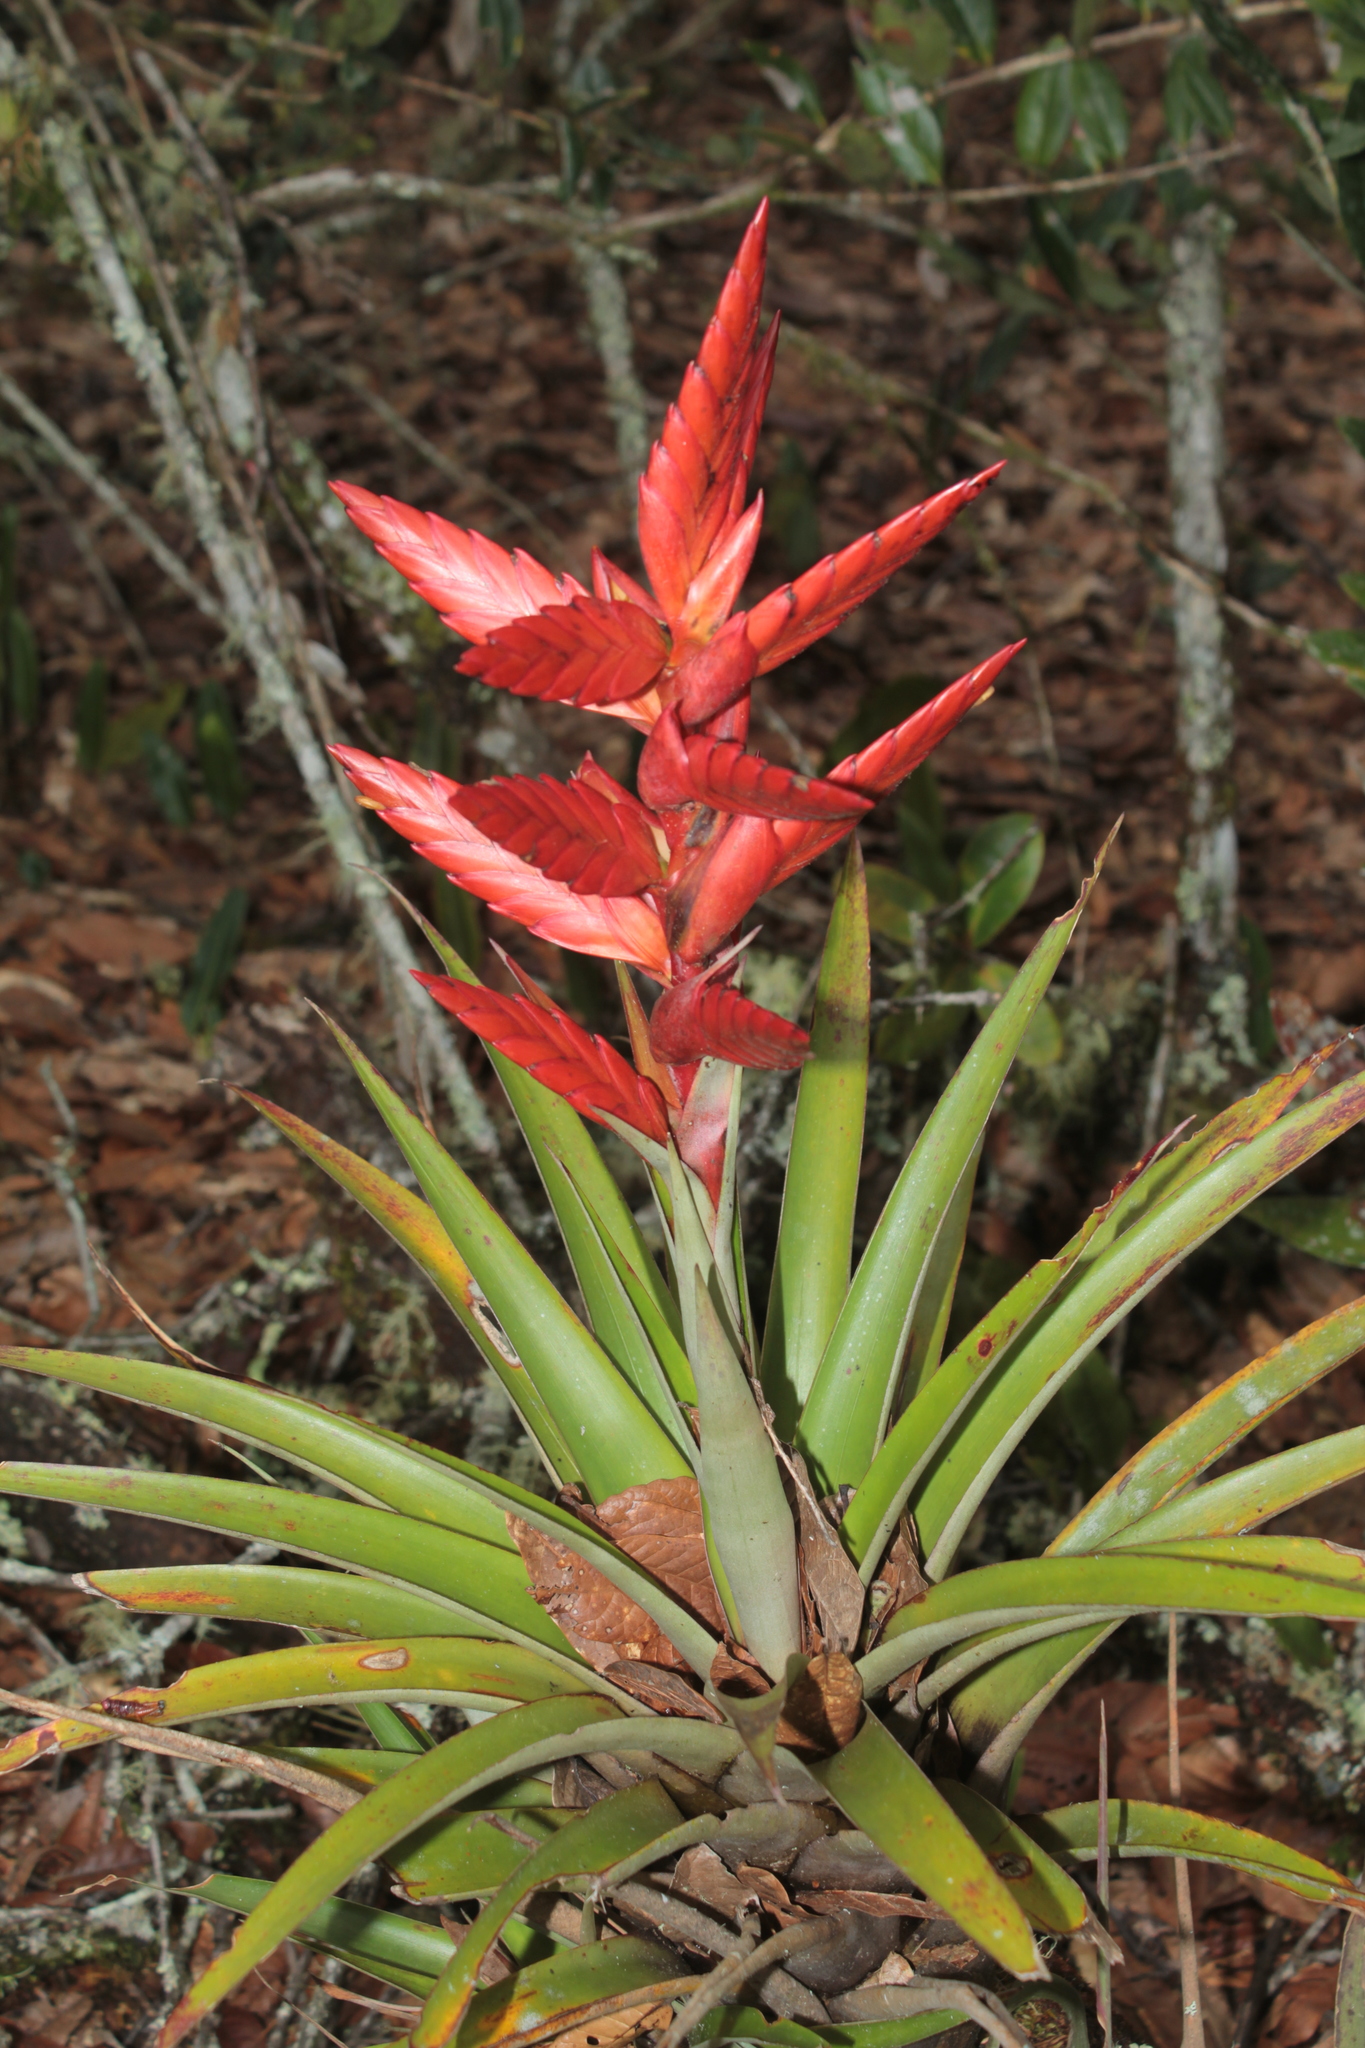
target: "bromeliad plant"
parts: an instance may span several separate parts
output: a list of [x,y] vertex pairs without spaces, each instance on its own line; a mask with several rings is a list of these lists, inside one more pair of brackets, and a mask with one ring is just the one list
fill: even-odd
[[[599,559],[592,592],[435,519],[341,486],[353,515],[473,644],[461,666],[495,684],[624,716],[647,734],[635,798],[588,760],[568,784],[513,778],[469,786],[341,749],[357,788],[449,875],[538,934],[617,961],[634,1063],[579,1027],[524,975],[520,997],[494,993],[428,928],[446,971],[431,992],[485,1040],[557,1217],[587,1312],[580,1320],[472,1182],[342,1031],[336,1037],[412,1170],[417,1193],[276,1106],[247,1097],[393,1235],[448,1302],[514,1403],[554,1479],[554,1499],[292,1395],[179,1364],[12,1350],[4,1361],[202,1422],[295,1466],[298,1486],[10,1463],[10,1492],[151,1514],[272,1545],[296,1562],[96,1572],[84,1583],[127,1609],[287,1624],[305,1640],[113,1696],[102,1721],[59,1715],[0,1749],[0,1768],[107,1739],[119,1720],[154,1725],[318,1703],[355,1708],[371,1746],[255,1749],[261,1777],[306,1788],[339,1816],[276,1884],[216,1875],[201,1893],[246,1915],[234,1939],[173,2011],[162,2048],[174,2048],[283,1938],[305,1940],[406,1993],[398,2024],[411,2048],[529,2048],[621,2010],[666,2039],[892,2048],[970,2017],[1003,2042],[1020,2038],[1006,2004],[981,1988],[882,1968],[913,1920],[942,1912],[1015,1979],[1043,1978],[1049,1940],[1080,1933],[1111,1947],[1068,1863],[1098,1854],[1095,1805],[1014,1820],[1010,1792],[1029,1730],[1055,1691],[1125,1617],[1166,1609],[1365,1620],[1365,1558],[1324,1542],[1246,1532],[1365,1467],[1361,1428],[1207,1478],[1266,1416],[1365,1344],[1365,1301],[1340,1309],[1232,1377],[1138,1452],[1039,1557],[958,1570],[964,1535],[1024,1433],[1120,1319],[1196,1245],[1365,1114],[1365,1077],[1301,1101],[1315,1058],[1145,1157],[1057,1255],[1038,1264],[945,1356],[945,1337],[986,1123],[1084,908],[1085,896],[1040,938],[937,1103],[852,1271],[870,1015],[867,891],[855,842],[839,881],[808,1038],[740,993],[737,926],[761,893],[842,836],[989,689],[1000,655],[823,779],[805,779],[745,751],[750,681],[834,625],[984,483],[960,484],[736,615],[758,520],[743,504],[774,344],[758,337],[763,219],[753,225],[641,488],[641,539],[654,595]],[[748,1298],[735,1192],[741,1068],[802,1065],[771,1294],[761,1324]],[[1365,1911],[1365,1895],[1328,1867],[1254,1833],[1156,1804],[1113,1804],[1112,1850],[1216,1858],[1324,1904]],[[581,1116],[611,1127],[642,1154],[656,1194],[665,1255],[657,1261]],[[465,1902],[440,1924],[336,1897],[375,1858],[405,1902]],[[468,1725],[437,1743],[404,1708],[423,1701],[462,1709]],[[661,989],[647,1014],[631,969]]]

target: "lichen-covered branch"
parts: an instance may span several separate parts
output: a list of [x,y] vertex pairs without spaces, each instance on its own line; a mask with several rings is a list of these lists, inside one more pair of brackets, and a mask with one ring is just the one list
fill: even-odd
[[1210,202],[1186,218],[1172,237],[1172,265],[1162,310],[1168,337],[1167,363],[1172,539],[1176,554],[1203,573],[1204,585],[1181,579],[1172,586],[1177,675],[1177,743],[1187,787],[1187,828],[1176,900],[1184,936],[1200,966],[1204,992],[1222,1037],[1240,1054],[1245,1048],[1246,985],[1238,961],[1238,854],[1232,769],[1234,684],[1219,593],[1227,562],[1227,541],[1220,494],[1225,468],[1223,416],[1224,335],[1221,212]]

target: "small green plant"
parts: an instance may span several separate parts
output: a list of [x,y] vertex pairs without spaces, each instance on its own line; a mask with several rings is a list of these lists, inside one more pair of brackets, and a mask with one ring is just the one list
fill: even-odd
[[[255,1749],[261,1777],[304,1787],[338,1816],[276,1883],[216,1875],[198,1893],[245,1916],[234,1940],[179,2003],[161,2038],[173,2048],[286,1937],[302,1940],[396,1987],[411,2048],[530,2048],[621,2010],[681,2041],[892,2048],[970,2019],[1003,2044],[1024,2040],[1007,2002],[968,1981],[884,1981],[905,1918],[944,1912],[1008,1975],[1043,1980],[1047,1941],[1078,1936],[1113,1950],[1070,1866],[1100,1853],[1094,1803],[1016,1820],[1010,1793],[1031,1726],[1062,1683],[1125,1618],[1166,1610],[1365,1620],[1365,1561],[1331,1543],[1248,1532],[1365,1468],[1365,1432],[1351,1429],[1210,1477],[1263,1419],[1365,1345],[1365,1301],[1338,1310],[1239,1371],[1112,1473],[1041,1555],[959,1570],[966,1533],[1016,1449],[1130,1309],[1219,1227],[1365,1115],[1365,1076],[1300,1102],[1318,1056],[1143,1159],[1059,1252],[1028,1271],[951,1346],[945,1342],[985,1127],[1084,910],[1089,884],[1010,977],[923,1127],[853,1268],[870,1030],[870,896],[855,840],[842,867],[808,1034],[742,995],[737,926],[760,893],[850,833],[875,796],[903,781],[1004,666],[998,655],[815,778],[745,752],[750,681],[834,626],[982,484],[960,484],[735,614],[757,529],[744,503],[772,348],[758,333],[763,223],[755,222],[641,487],[647,589],[598,557],[592,593],[437,519],[343,486],[351,511],[472,643],[461,664],[495,685],[625,716],[646,733],[637,800],[588,760],[569,784],[516,776],[475,785],[338,749],[360,792],[464,889],[577,952],[616,961],[633,1065],[519,972],[521,996],[491,991],[431,924],[433,994],[485,1040],[558,1222],[586,1311],[581,1320],[457,1162],[338,1026],[334,1035],[410,1169],[410,1188],[272,1103],[246,1098],[389,1232],[446,1300],[522,1418],[555,1497],[285,1392],[178,1364],[10,1349],[3,1361],[198,1421],[295,1466],[299,1486],[10,1462],[9,1492],[155,1515],[280,1547],[285,1563],[96,1571],[87,1585],[127,1609],[288,1624],[307,1639],[114,1695],[105,1714],[151,1726],[318,1703],[355,1708],[370,1746]],[[1218,1859],[1321,1905],[1365,1912],[1365,1894],[1325,1864],[1249,1830],[1153,1802],[1112,1803],[1106,1853]],[[767,1313],[748,1299],[737,1191],[742,1069],[802,1066]],[[660,1262],[582,1118],[632,1145],[655,1193]],[[60,1714],[0,1750],[0,1770],[107,1739],[110,1727]],[[337,1896],[375,1858],[404,1902],[471,1907],[441,1924]],[[404,1709],[425,1702],[463,1710],[468,1725],[436,1742]],[[1035,854],[1022,836],[971,854],[977,881]],[[632,969],[662,989],[647,1017]],[[207,933],[193,987],[212,983]]]

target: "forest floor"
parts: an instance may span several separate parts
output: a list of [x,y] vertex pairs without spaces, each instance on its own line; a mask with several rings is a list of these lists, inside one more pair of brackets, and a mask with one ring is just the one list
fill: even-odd
[[[0,857],[0,1339],[18,1345],[151,1349],[96,1259],[181,1343],[229,1370],[310,1392],[455,1451],[496,1427],[460,1333],[389,1248],[231,1090],[251,1087],[382,1161],[383,1142],[309,1003],[331,1010],[409,1082],[338,876],[278,734],[253,721],[245,672],[219,638],[64,473],[7,467],[5,494],[18,513],[18,594],[41,650],[42,720],[6,743]],[[1002,813],[1029,812],[1048,835],[1038,886],[994,952],[1017,961],[1123,817],[1059,1000],[1062,1057],[1025,1078],[995,1120],[970,1233],[979,1292],[1058,1243],[1139,1151],[1182,834],[1168,594],[1143,545],[1167,526],[1162,332],[1155,316],[1119,320],[1069,306],[1042,275],[1026,342],[991,380],[980,371],[1000,303],[918,241],[794,207],[777,212],[767,297],[799,330],[782,348],[758,468],[775,508],[754,581],[761,590],[966,470],[974,452],[922,399],[932,393],[1047,452],[1012,462],[986,498],[846,627],[759,687],[759,743],[779,757],[814,763],[878,690],[909,677],[943,684],[1023,630],[1030,649],[934,758],[953,844]],[[591,544],[628,561],[633,547],[598,360],[568,264],[436,204],[387,213],[328,239],[280,229],[262,261],[259,355],[277,443],[306,442],[323,468],[584,568]],[[1239,232],[1228,256],[1231,587],[1268,616],[1318,630],[1352,623],[1336,576],[1363,566],[1356,514],[1365,468],[1334,422],[1361,409],[1365,311],[1275,228]],[[1268,942],[1274,1015],[1288,1056],[1365,1017],[1365,702],[1290,647],[1239,629],[1236,781],[1244,911]],[[138,2040],[188,1956],[159,1934],[146,1828],[113,1819],[100,1763],[0,1778],[0,1939],[19,1945],[0,2023],[25,2048],[93,2048]],[[1181,1730],[1184,1802],[1359,1864],[1364,1653],[1348,1628],[1297,1661],[1266,1628],[1188,1630]],[[1122,1363],[1133,1441],[1295,1327],[1356,1294],[1360,1275],[1241,1225],[1140,1311]],[[452,677],[449,644],[428,643],[396,669],[365,606],[323,589],[324,617],[364,695],[329,703],[346,736],[472,777],[518,767],[563,772],[589,744],[615,773],[631,769],[623,738],[586,714],[504,712]],[[66,1575],[102,1564],[229,1557],[232,1546],[162,1525],[25,1503],[0,1525],[0,1686],[101,1696],[129,1643]],[[143,487],[142,506],[161,523],[137,377],[47,239],[21,237],[0,282],[0,367],[63,423],[77,446]],[[1248,1996],[1266,2048],[1305,2048],[1330,2030],[1339,1923],[1240,1877],[1195,1871],[1209,2048],[1250,2048]],[[1158,1644],[1134,1629],[1116,1638],[1103,1673],[1052,1709],[1029,1744],[1025,1806],[1095,1796],[1102,1690],[1116,1796],[1164,1795],[1167,1723]],[[669,230],[627,280],[638,367],[658,420],[713,301],[738,231],[729,217]],[[134,1455],[224,1476],[239,1469],[220,1441],[97,1401],[59,1404],[43,1382],[4,1372],[8,1454],[114,1464]],[[144,1761],[126,1766],[177,1882],[222,1864],[272,1876],[319,1817],[294,1808],[261,1818],[206,1817]],[[1123,1865],[1114,1895],[1129,1962],[1115,1982],[1127,2036],[1175,2048],[1180,2002],[1169,1866]],[[147,731],[189,760],[192,693],[216,679],[237,708],[246,794],[229,821],[194,787],[187,822],[169,823],[140,751]],[[459,110],[421,90],[391,90],[368,125],[366,169],[442,174],[459,147]],[[287,1952],[221,2018],[223,2048],[280,2048],[295,2003],[341,2032],[351,2021]],[[205,927],[231,887],[248,892],[248,924],[213,1029],[190,1034],[180,1012]],[[754,85],[737,56],[668,101],[668,144],[683,154],[740,128]],[[814,959],[832,874],[816,870],[765,907],[768,972],[800,988]],[[933,1062],[878,1072],[870,1207],[921,1119]],[[1365,1360],[1257,1432],[1261,1450],[1365,1419]],[[1004,1515],[1055,1528],[1085,1454],[1063,1437],[1041,1444]],[[81,770],[77,698],[97,657],[111,673],[112,766]],[[1300,1530],[1361,1543],[1361,1491],[1353,1485],[1298,1520]],[[316,623],[320,568],[278,522],[285,581]],[[1365,1187],[1365,1154],[1340,1146],[1301,1185],[1334,1194]],[[1251,159],[1229,162],[1222,189],[1248,219],[1263,197]],[[750,1182],[759,1239],[773,1219],[776,1172],[756,1151]],[[212,1630],[167,1649],[164,1675],[226,1653]],[[548,980],[563,974],[551,953],[491,919],[492,932]],[[990,120],[966,150],[963,183],[993,176]],[[873,859],[899,858],[890,807],[864,833]],[[559,991],[585,1014],[605,1000],[589,978]],[[981,265],[994,261],[995,220],[971,224]],[[443,76],[434,46],[412,61],[419,78]],[[784,8],[771,0],[752,32],[777,33]],[[430,901],[390,841],[392,871]],[[1310,60],[1286,24],[1281,61]],[[860,388],[835,352],[884,381]]]

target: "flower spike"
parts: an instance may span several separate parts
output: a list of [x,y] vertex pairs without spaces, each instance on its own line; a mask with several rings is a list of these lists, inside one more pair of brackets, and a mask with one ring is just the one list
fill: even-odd
[[492,686],[622,719],[645,735],[634,797],[587,757],[570,781],[514,776],[465,785],[341,746],[333,750],[365,802],[453,880],[542,939],[640,969],[663,987],[649,1021],[627,982],[634,1068],[527,981],[516,998],[427,976],[424,982],[453,1015],[584,1110],[672,1143],[715,1198],[729,1113],[716,1062],[779,1070],[800,1065],[809,1048],[802,1030],[751,1001],[725,980],[740,923],[763,894],[831,848],[989,693],[1015,646],[982,661],[899,726],[817,778],[747,751],[753,683],[834,629],[986,487],[999,466],[963,480],[896,516],[742,612],[738,608],[760,534],[762,493],[746,504],[778,336],[778,317],[760,334],[767,228],[767,202],[755,214],[641,480],[639,534],[647,586],[593,550],[591,590],[479,535],[351,485],[334,485],[353,520],[470,645],[458,668]]

